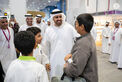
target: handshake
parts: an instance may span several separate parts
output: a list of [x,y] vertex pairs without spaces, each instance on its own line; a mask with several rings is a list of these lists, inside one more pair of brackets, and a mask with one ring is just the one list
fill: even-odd
[[70,63],[72,62],[72,54],[67,54],[69,55],[66,55],[64,59],[67,64],[67,62]]
[[69,55],[66,55],[64,59],[66,63],[64,65],[64,69],[67,65],[67,63],[72,63],[73,62],[72,59],[72,54],[67,54]]

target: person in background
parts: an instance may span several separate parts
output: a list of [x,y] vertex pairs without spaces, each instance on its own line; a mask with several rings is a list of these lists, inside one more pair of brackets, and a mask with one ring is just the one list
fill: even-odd
[[105,53],[110,54],[110,49],[109,40],[111,32],[111,28],[109,26],[109,22],[106,22],[106,24],[102,31],[102,53]]
[[91,30],[91,34],[95,41],[96,41],[97,37],[97,31],[95,27],[95,24],[94,24]]
[[48,28],[51,24],[51,23],[49,19],[48,18],[47,22]]
[[22,25],[19,29],[19,31],[26,31],[26,29],[34,26],[33,23],[33,15],[29,14],[27,14],[25,15],[26,19],[26,24]]
[[[20,28],[18,23],[17,23],[15,18],[14,15],[11,15],[9,22],[9,27],[11,27],[12,28],[14,32],[14,37],[17,32],[18,34],[19,28]],[[16,52],[17,56],[17,59],[19,57],[20,53]]]
[[119,42],[120,38],[118,37],[118,33],[120,28],[120,24],[117,20],[114,25],[115,25],[115,26],[112,31],[111,34],[111,36],[109,40],[109,46],[111,43],[111,52],[110,59],[109,59],[111,63],[117,63],[118,61],[119,54],[120,48]]
[[41,30],[41,35],[44,36],[45,31],[47,27],[45,23],[42,22],[42,17],[43,19],[42,15],[38,14],[37,16],[36,14],[36,23],[33,25],[37,27]]
[[14,37],[14,33],[12,29],[13,28],[8,27],[8,21],[6,16],[0,16],[0,60],[4,73],[6,74],[7,71],[10,64],[13,60],[17,58],[16,56],[16,52],[14,44],[14,39],[13,41]]
[[117,67],[118,69],[122,69],[122,28],[120,28],[117,34],[118,39],[118,43],[120,47],[118,59],[117,63]]
[[19,25],[16,20],[14,16],[15,15],[11,15],[9,22],[9,27],[11,27],[14,31],[14,36],[17,32],[18,34],[19,29]]

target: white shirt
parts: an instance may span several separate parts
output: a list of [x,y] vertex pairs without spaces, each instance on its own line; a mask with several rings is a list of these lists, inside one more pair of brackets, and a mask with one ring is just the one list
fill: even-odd
[[45,55],[42,49],[41,45],[38,44],[38,46],[35,50],[34,48],[33,55],[33,57],[35,57],[37,62],[45,66],[45,64],[49,64],[49,60],[47,56],[48,55]]
[[71,52],[72,47],[74,43],[74,39],[78,36],[78,33],[76,31],[70,24],[66,23],[61,27],[53,27],[47,28],[45,34],[44,39],[42,43],[43,47],[44,46],[46,54],[48,54],[49,60],[50,58],[51,70],[51,77],[56,76],[61,76],[63,73],[63,66],[65,62],[64,59],[65,56]]
[[30,26],[29,26],[26,24],[22,25],[19,29],[19,31],[26,31],[27,28],[34,27],[34,25]]
[[118,36],[119,40],[118,38],[119,41],[118,42],[120,47],[118,59],[118,68],[122,68],[122,28],[120,28],[118,32]]
[[95,41],[96,41],[97,36],[97,32],[95,27],[93,26],[91,30],[91,34]]
[[[114,28],[111,33],[111,38],[109,42],[110,44],[111,42],[111,50],[110,61],[113,62],[118,62],[118,60],[120,48],[119,42],[121,42],[119,40],[121,39],[118,37],[119,31],[120,28]],[[113,41],[113,35],[115,37]]]
[[[5,37],[5,36],[2,31],[2,29],[0,29],[0,59],[4,72],[6,73],[9,66],[11,62],[15,59],[16,59],[16,52],[14,44],[14,34],[13,29],[12,29],[8,27],[8,28],[10,32],[10,38],[9,45],[10,43],[10,48],[8,48],[8,42]],[[9,38],[9,33],[7,29],[5,30],[3,30],[8,38]]]
[[[105,53],[109,53],[110,55],[110,49],[109,42],[111,31],[110,27],[104,27],[102,31],[102,52]],[[109,38],[106,38],[107,37]]]
[[8,70],[6,75],[5,80],[4,82],[49,82],[48,78],[47,73],[44,66],[40,64],[33,60],[24,60],[16,59],[16,60],[12,62]]

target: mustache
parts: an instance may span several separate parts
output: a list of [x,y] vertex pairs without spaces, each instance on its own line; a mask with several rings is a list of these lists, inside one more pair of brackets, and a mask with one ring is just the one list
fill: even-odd
[[60,21],[62,20],[58,20],[56,21]]

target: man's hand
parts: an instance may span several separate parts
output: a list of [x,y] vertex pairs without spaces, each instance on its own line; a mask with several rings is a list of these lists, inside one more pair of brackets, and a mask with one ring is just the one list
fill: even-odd
[[47,71],[50,71],[51,70],[50,65],[51,64],[46,64],[45,66]]
[[65,63],[64,66],[65,69],[67,67],[67,63]]
[[72,58],[72,54],[67,54],[69,55],[66,55],[64,59],[66,63],[68,60],[68,59]]

